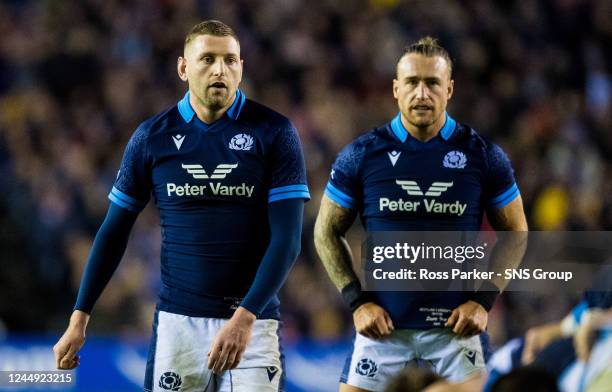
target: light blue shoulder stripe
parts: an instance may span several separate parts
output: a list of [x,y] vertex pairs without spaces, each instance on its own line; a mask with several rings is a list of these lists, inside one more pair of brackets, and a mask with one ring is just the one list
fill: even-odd
[[303,191],[308,192],[308,188],[307,185],[303,184],[297,184],[295,185],[291,185],[273,188],[269,190],[268,195],[271,196],[280,193],[291,191]]
[[142,210],[142,208],[138,208],[121,200],[117,196],[112,193],[109,193],[108,197],[114,204],[118,205],[118,206],[133,212],[138,213]]
[[520,196],[520,192],[516,183],[513,183],[508,189],[501,194],[495,197],[488,202],[489,207],[500,209],[507,205],[513,201],[519,196]]
[[348,202],[353,203],[355,203],[355,199],[351,196],[342,191],[336,187],[329,181],[326,187],[329,191]]
[[269,203],[281,200],[297,198],[308,200],[310,200],[310,195],[308,191],[287,191],[289,192],[280,193],[272,195],[270,195],[268,199],[268,203]]
[[356,207],[356,203],[355,199],[354,199],[337,188],[329,181],[325,190],[325,194],[331,199],[337,203],[341,206],[348,209],[353,209]]
[[114,194],[116,197],[125,202],[133,205],[137,207],[143,208],[146,204],[146,202],[141,201],[134,198],[124,193],[115,187],[113,186],[112,191],[111,189],[111,194]]

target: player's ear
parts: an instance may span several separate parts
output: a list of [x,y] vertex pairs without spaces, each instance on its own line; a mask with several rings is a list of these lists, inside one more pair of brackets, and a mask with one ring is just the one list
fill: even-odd
[[186,82],[187,80],[186,68],[187,64],[186,58],[185,58],[181,56],[177,59],[177,71],[178,75],[181,80]]
[[397,79],[393,79],[393,95],[395,99],[398,99],[398,97],[399,81]]
[[449,99],[452,97],[454,90],[454,80],[452,79],[450,79],[448,86],[447,95],[447,99]]

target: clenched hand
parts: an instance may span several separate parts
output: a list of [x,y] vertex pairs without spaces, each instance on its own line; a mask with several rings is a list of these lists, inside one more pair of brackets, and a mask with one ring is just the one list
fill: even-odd
[[80,363],[80,357],[77,355],[85,342],[85,332],[90,315],[81,311],[77,310],[72,313],[69,325],[65,332],[53,348],[57,369],[70,370],[76,368]]
[[374,339],[381,338],[390,334],[394,329],[392,321],[388,313],[380,306],[372,302],[367,302],[356,309],[353,314],[354,323],[357,332],[362,335]]
[[479,303],[470,300],[455,308],[445,324],[445,327],[451,327],[454,333],[462,337],[470,337],[485,331],[488,321],[488,313]]

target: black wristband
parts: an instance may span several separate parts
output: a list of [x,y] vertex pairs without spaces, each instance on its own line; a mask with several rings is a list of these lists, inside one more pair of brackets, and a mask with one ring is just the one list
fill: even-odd
[[341,293],[344,300],[353,312],[360,306],[365,303],[370,301],[367,294],[361,290],[361,286],[359,281],[354,281],[342,288]]
[[499,288],[489,281],[485,281],[482,285],[478,291],[468,294],[468,299],[478,303],[488,312],[492,308],[499,293]]

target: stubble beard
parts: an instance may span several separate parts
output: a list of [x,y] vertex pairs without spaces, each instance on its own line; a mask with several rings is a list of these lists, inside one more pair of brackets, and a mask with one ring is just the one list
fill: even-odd
[[227,102],[228,96],[228,92],[226,88],[225,92],[219,93],[214,93],[209,90],[207,90],[203,101],[206,107],[213,111],[217,111],[224,107]]
[[407,116],[407,119],[410,124],[419,129],[425,129],[435,123],[436,119],[434,116],[420,117],[422,116]]

